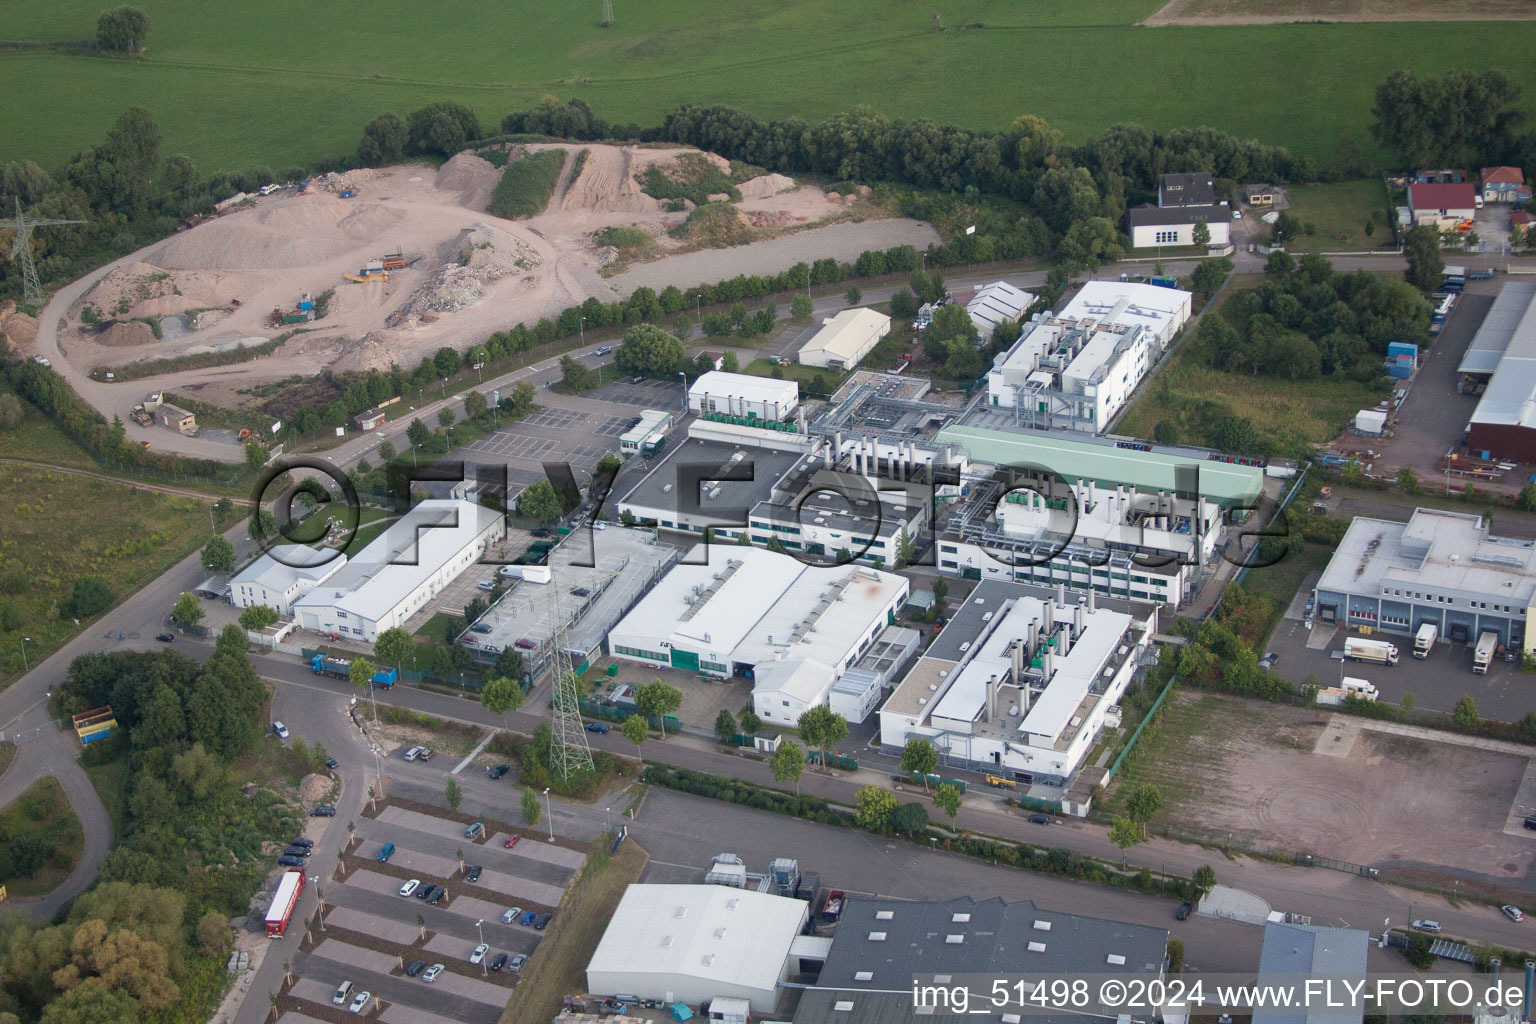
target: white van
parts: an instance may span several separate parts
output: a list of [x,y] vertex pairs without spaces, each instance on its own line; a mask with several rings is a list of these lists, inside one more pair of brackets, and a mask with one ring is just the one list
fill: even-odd
[[353,987],[353,983],[349,980],[341,983],[333,996],[333,1004],[339,1006],[345,1003]]

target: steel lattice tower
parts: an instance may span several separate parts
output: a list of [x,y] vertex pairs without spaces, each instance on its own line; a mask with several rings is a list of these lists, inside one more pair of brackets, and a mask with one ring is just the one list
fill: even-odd
[[37,227],[86,223],[79,220],[51,219],[34,219],[26,217],[21,210],[19,199],[14,197],[16,218],[0,223],[0,227],[14,227],[16,232],[10,252],[11,258],[20,263],[23,277],[23,302],[36,305],[42,302],[43,296],[30,247],[32,231]]
[[565,617],[561,609],[557,588],[550,587],[550,598],[553,621],[550,642],[552,646],[551,665],[553,680],[551,703],[551,732],[550,768],[563,780],[568,780],[573,771],[593,769],[594,764],[579,711],[579,687],[568,649],[569,640]]

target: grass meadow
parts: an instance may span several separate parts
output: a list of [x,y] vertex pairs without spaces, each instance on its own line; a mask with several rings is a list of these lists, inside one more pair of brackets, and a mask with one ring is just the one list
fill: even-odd
[[[101,137],[124,106],[149,107],[163,132],[166,153],[186,152],[204,173],[351,152],[365,120],[386,108],[402,113],[436,99],[472,105],[487,126],[547,94],[584,100],[609,121],[651,124],[679,103],[729,103],[765,117],[820,118],[860,103],[892,117],[924,117],[974,128],[1002,129],[1023,112],[1045,116],[1072,142],[1125,120],[1161,129],[1209,124],[1328,160],[1340,135],[1353,135],[1368,154],[1379,156],[1366,132],[1373,89],[1390,71],[1408,66],[1430,75],[1458,67],[1499,68],[1536,95],[1536,63],[1529,60],[1529,33],[1508,23],[1469,22],[1141,28],[1134,24],[1161,6],[1161,0],[1089,0],[1065,5],[1033,0],[973,0],[942,9],[944,32],[934,31],[934,5],[910,0],[750,0],[728,5],[681,0],[660,3],[614,0],[615,26],[600,28],[601,0],[542,6],[519,0],[496,8],[463,0],[427,4],[293,5],[282,0],[253,0],[236,8],[187,0],[141,0],[153,24],[147,52],[139,60],[0,50],[0,123],[7,124],[0,160],[29,158],[50,166]],[[89,38],[101,3],[60,0],[52,4],[7,4],[5,38],[34,41]]]

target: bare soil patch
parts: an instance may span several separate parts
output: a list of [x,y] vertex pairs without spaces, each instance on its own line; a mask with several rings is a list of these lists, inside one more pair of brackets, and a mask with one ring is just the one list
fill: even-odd
[[1141,23],[1145,26],[1270,24],[1309,21],[1344,22],[1392,22],[1490,20],[1536,20],[1536,0],[1171,0],[1166,5]]
[[1155,821],[1174,834],[1192,833],[1205,840],[1268,852],[1304,852],[1361,864],[1461,868],[1496,877],[1523,878],[1532,865],[1533,845],[1502,831],[1529,758],[1373,731],[1363,720],[1346,756],[1313,752],[1334,714],[1323,708],[1290,707],[1183,690],[1176,695],[1146,752],[1150,759],[1137,765],[1118,790],[1145,780],[1157,784],[1168,802]]

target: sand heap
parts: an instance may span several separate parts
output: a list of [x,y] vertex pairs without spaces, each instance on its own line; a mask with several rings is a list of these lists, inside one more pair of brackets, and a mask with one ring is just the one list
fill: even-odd
[[114,322],[104,325],[94,336],[92,340],[97,344],[108,347],[131,347],[152,344],[157,340],[153,330],[149,325],[141,321],[134,320],[123,322]]
[[752,178],[737,186],[742,198],[747,201],[767,198],[796,188],[796,182],[790,177],[775,173]]
[[610,146],[592,146],[589,150],[580,175],[570,183],[560,205],[561,211],[569,213],[612,213],[660,214],[661,202],[643,192],[634,178],[637,154],[633,149]]
[[387,318],[386,325],[392,327],[419,321],[426,315],[442,312],[454,312],[473,306],[484,297],[486,286],[505,277],[533,270],[541,264],[543,258],[532,247],[505,232],[483,224],[462,230],[449,249],[450,254],[430,280],[403,305]]
[[24,352],[30,352],[34,344],[38,327],[36,318],[17,312],[14,301],[6,300],[0,307],[0,333],[9,344]]
[[217,218],[170,239],[152,255],[157,266],[170,270],[217,269],[246,270],[281,269],[313,265],[337,257],[380,236],[404,216],[401,211],[374,203],[354,203],[327,194],[306,195]]
[[501,176],[502,171],[480,156],[467,152],[460,152],[441,166],[434,181],[435,188],[445,191],[455,191],[461,193],[460,204],[471,209],[484,211]]
[[[80,305],[91,304],[100,316],[157,317],[182,313],[190,310],[227,305],[240,291],[227,275],[211,271],[182,271],[173,273],[148,263],[134,262],[111,270],[87,293]],[[125,300],[129,304],[126,312],[121,311],[120,304]]]

